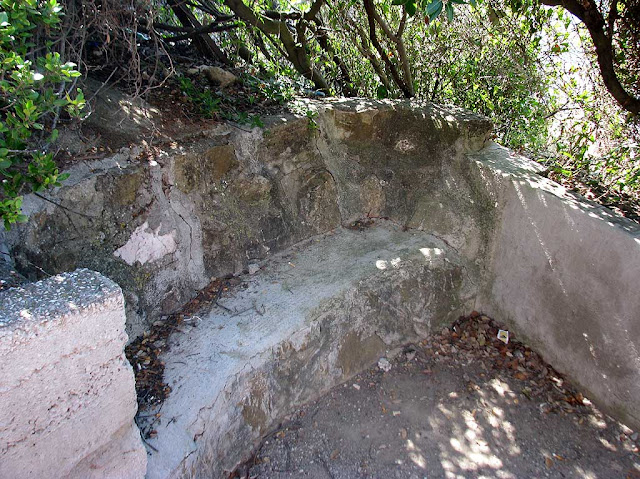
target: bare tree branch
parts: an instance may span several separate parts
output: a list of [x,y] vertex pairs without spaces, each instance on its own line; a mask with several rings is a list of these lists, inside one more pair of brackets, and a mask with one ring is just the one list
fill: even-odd
[[[561,6],[567,10],[584,23],[593,41],[597,59],[604,85],[618,103],[626,110],[635,114],[640,114],[640,99],[629,93],[621,83],[614,68],[614,56],[611,33],[614,29],[609,26],[609,32],[605,31],[606,23],[594,0],[542,0],[543,4],[550,6]],[[616,4],[616,0],[611,1]]]
[[410,98],[414,96],[412,87],[407,86],[401,77],[394,63],[390,60],[388,55],[386,54],[377,37],[376,28],[376,18],[375,5],[373,4],[373,0],[363,0],[369,26],[369,36],[372,44],[377,51],[390,72],[396,84],[406,98]]

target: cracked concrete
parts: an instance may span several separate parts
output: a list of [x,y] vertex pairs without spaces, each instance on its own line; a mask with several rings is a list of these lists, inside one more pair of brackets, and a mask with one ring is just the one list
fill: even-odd
[[[570,376],[605,411],[637,428],[640,423],[640,337],[640,297],[636,291],[640,276],[640,231],[637,226],[564,191],[561,187],[537,175],[534,163],[487,141],[492,127],[487,120],[462,110],[412,102],[329,100],[305,103],[301,108],[318,111],[318,130],[309,130],[307,117],[287,115],[266,119],[266,130],[243,131],[217,127],[203,132],[193,143],[169,149],[147,165],[138,158],[140,150],[125,150],[111,158],[74,167],[69,182],[45,200],[31,196],[24,203],[33,220],[2,236],[21,271],[30,277],[84,266],[102,271],[123,287],[127,305],[127,331],[135,336],[160,316],[177,310],[214,277],[243,273],[250,264],[279,265],[271,284],[265,271],[249,277],[247,290],[232,299],[232,316],[219,311],[187,326],[166,366],[176,384],[168,402],[193,404],[198,414],[176,405],[157,439],[159,450],[150,463],[150,477],[190,475],[232,467],[237,457],[279,415],[367,365],[380,347],[425,335],[459,308],[482,309],[525,337],[561,372]],[[162,235],[175,230],[176,250],[149,263],[130,265],[114,254],[144,222]],[[307,257],[307,278],[300,278],[295,261],[283,262],[282,252],[309,239],[334,230],[336,243],[313,261]],[[340,229],[351,224],[365,235],[387,230],[386,240],[356,252],[345,238],[360,233]],[[410,262],[396,269],[393,248],[408,244],[416,236],[428,241]],[[265,376],[267,400],[252,401],[251,377]],[[389,222],[383,229],[366,229],[374,215]],[[362,264],[383,261],[385,268],[363,274]],[[327,259],[334,258],[335,272],[324,272]],[[366,254],[389,250],[389,256],[374,258]],[[299,309],[319,300],[316,309]]]
[[[246,450],[242,445],[253,442],[265,433],[273,421],[293,404],[301,404],[360,371],[391,347],[422,336],[442,322],[455,317],[474,300],[459,267],[463,260],[439,240],[423,232],[405,232],[388,221],[360,232],[342,229],[308,241],[266,262],[259,273],[246,277],[245,287],[218,301],[231,312],[217,307],[200,315],[202,321],[186,321],[183,332],[172,337],[170,354],[165,357],[165,379],[173,390],[162,407],[162,420],[155,427],[159,434],[148,442],[159,452],[150,454],[147,477],[151,478],[219,476],[225,468],[231,469]],[[434,263],[422,250],[437,247],[448,260]],[[381,269],[376,262],[393,260],[393,266]]]

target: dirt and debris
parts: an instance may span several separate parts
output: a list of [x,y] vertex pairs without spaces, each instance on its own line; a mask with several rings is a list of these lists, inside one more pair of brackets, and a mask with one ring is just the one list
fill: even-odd
[[548,169],[540,174],[560,184],[569,190],[580,195],[589,200],[599,204],[609,209],[618,215],[626,218],[640,224],[640,191],[635,191],[630,194],[618,191],[605,185],[597,179],[590,178],[582,172],[578,171],[575,174],[568,177],[559,172]]
[[376,365],[285,418],[281,425],[265,438],[253,457],[229,476],[237,478],[494,478],[640,478],[640,457],[637,433],[603,414],[576,388],[510,330],[508,345],[498,339],[498,331],[508,329],[476,311],[422,342],[387,354],[386,359],[392,367],[387,371]]
[[225,308],[217,302],[228,290],[240,282],[237,278],[229,276],[221,279],[213,279],[206,287],[199,291],[195,296],[181,311],[155,321],[149,330],[129,344],[125,349],[125,353],[134,370],[139,409],[139,414],[162,404],[172,389],[164,381],[164,363],[160,358],[161,354],[169,349],[169,336],[187,322],[193,327],[197,327],[197,313],[206,307],[214,304]]
[[375,222],[373,218],[366,218],[358,219],[347,225],[346,224],[346,228],[358,231],[363,231],[368,228],[374,225]]

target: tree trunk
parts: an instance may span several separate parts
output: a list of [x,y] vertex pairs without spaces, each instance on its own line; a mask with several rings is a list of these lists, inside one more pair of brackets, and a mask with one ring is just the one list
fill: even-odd
[[[233,64],[229,59],[213,40],[209,34],[203,34],[193,37],[194,44],[200,53],[207,57],[216,59],[228,66],[233,66]],[[169,5],[184,28],[197,30],[204,28],[182,0],[167,0]]]
[[[224,4],[230,8],[237,16],[248,24],[259,29],[263,33],[268,36],[273,34],[278,36],[285,50],[287,59],[292,63],[297,72],[312,82],[318,90],[322,91],[328,94],[330,89],[327,82],[319,71],[313,67],[302,43],[304,40],[302,37],[298,43],[289,28],[286,22],[272,19],[257,14],[241,0],[224,0]],[[298,21],[305,22],[304,18]]]
[[389,70],[395,83],[406,98],[411,98],[414,96],[411,88],[407,86],[401,77],[395,65],[385,53],[377,37],[376,29],[375,10],[375,6],[372,0],[363,0],[369,26],[369,34],[371,42],[374,47],[378,52],[383,61]]
[[[620,82],[614,69],[614,55],[611,35],[607,35],[606,28],[606,23],[596,4],[591,0],[542,0],[543,4],[550,6],[561,6],[567,10],[584,23],[594,43],[597,59],[604,85],[621,107],[634,114],[640,114],[640,99],[628,92]],[[612,34],[613,28],[608,29]]]

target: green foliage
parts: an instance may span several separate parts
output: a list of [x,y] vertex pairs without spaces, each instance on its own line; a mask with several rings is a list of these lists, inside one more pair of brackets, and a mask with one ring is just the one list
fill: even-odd
[[307,127],[310,132],[314,132],[318,130],[319,126],[316,120],[317,120],[318,114],[316,111],[308,110],[304,113],[307,118]]
[[295,88],[291,80],[285,77],[279,77],[272,71],[268,79],[261,79],[253,75],[247,74],[242,77],[243,83],[254,91],[256,100],[263,98],[276,104],[283,105],[295,97]]
[[56,28],[60,21],[61,7],[56,0],[0,0],[0,180],[2,184],[0,195],[0,217],[8,230],[14,222],[25,221],[26,217],[21,214],[22,195],[25,190],[40,192],[51,187],[59,186],[66,176],[60,174],[47,148],[57,139],[58,132],[56,126],[61,110],[72,116],[78,116],[84,105],[85,101],[81,90],[72,98],[65,87],[80,75],[73,63],[65,62],[53,48]]
[[537,17],[547,14],[534,7],[520,12],[512,10],[506,3],[496,0],[490,0],[470,9],[460,9],[451,22],[434,21],[421,32],[410,31],[408,40],[413,45],[422,40],[423,45],[419,52],[412,53],[412,62],[416,70],[415,74],[417,95],[437,102],[454,104],[488,116],[495,122],[498,139],[509,147],[536,151],[545,143],[547,129],[545,117],[552,99],[548,92],[548,82],[539,63],[539,57],[541,53],[540,33],[530,27]]
[[289,81],[285,78],[274,78],[262,79],[249,74],[241,75],[242,83],[242,88],[230,94],[224,90],[213,90],[208,83],[197,84],[188,77],[179,77],[179,84],[181,92],[190,103],[195,106],[196,113],[206,118],[220,118],[253,127],[264,128],[264,124],[259,114],[255,114],[254,110],[261,106],[268,105],[283,105],[294,97],[295,90]]
[[558,54],[547,59],[545,70],[549,92],[553,99],[547,119],[549,126],[545,145],[537,152],[540,160],[547,168],[551,177],[570,187],[575,187],[584,193],[589,189],[595,198],[600,197],[607,202],[615,202],[624,196],[640,201],[640,164],[638,160],[640,151],[640,120],[626,115],[608,93],[597,71],[598,67],[595,57],[587,49],[590,41],[585,30],[574,25],[569,16],[558,13],[550,27],[548,34],[551,51]]
[[197,108],[197,112],[206,118],[214,118],[220,110],[220,106],[222,99],[213,91],[209,89],[203,89],[196,87],[191,79],[187,77],[179,77],[179,84],[181,91],[186,98]]

